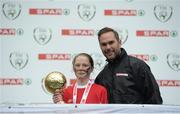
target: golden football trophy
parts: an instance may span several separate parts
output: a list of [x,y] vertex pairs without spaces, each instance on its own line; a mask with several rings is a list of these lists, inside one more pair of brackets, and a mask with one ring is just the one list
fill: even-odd
[[43,79],[43,85],[48,92],[52,94],[54,94],[57,89],[61,89],[65,88],[66,84],[67,81],[65,76],[61,72],[55,71],[50,73]]

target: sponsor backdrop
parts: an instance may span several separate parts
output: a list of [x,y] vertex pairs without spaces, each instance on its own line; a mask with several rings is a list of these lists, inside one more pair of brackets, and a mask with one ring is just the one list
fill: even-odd
[[180,40],[179,35],[180,25],[179,21],[180,17],[179,13],[180,9],[180,0],[113,0],[109,1],[99,0],[93,0],[89,1],[85,0],[45,0],[41,1],[33,0],[1,0],[0,5],[0,55],[0,103],[52,103],[52,95],[45,90],[43,83],[43,78],[53,71],[58,71],[63,73],[68,80],[67,85],[75,78],[72,68],[72,59],[77,53],[84,52],[91,54],[95,62],[95,69],[91,76],[93,80],[106,63],[98,44],[97,33],[101,28],[106,26],[115,28],[120,35],[123,43],[123,47],[127,50],[128,54],[144,60],[150,67],[160,87],[160,90],[165,104],[180,104]]

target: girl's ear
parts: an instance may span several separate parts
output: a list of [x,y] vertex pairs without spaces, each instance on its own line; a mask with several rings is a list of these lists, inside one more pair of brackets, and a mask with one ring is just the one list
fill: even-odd
[[94,68],[95,67],[91,67],[90,72],[93,72]]
[[74,72],[75,70],[75,68],[73,64],[72,68]]

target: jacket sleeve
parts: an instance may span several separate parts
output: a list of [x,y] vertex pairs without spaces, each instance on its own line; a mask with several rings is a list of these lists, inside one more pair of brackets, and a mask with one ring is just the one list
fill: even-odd
[[95,83],[105,87],[107,92],[108,102],[110,103],[114,103],[112,94],[113,92],[113,88],[112,90],[113,86],[112,77],[110,75],[112,74],[108,74],[111,72],[106,68],[108,67],[105,67],[105,70],[101,71],[98,75],[95,80]]
[[160,93],[159,87],[156,81],[154,76],[151,71],[149,66],[147,64],[143,64],[140,70],[139,71],[140,75],[143,79],[144,83],[143,84],[145,85],[142,85],[142,92],[144,96],[144,104],[162,104],[163,101],[162,100]]

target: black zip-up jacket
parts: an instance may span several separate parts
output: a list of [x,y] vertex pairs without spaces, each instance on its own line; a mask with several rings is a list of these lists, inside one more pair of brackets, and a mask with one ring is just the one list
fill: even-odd
[[151,71],[149,66],[143,61],[134,57],[130,56],[128,56],[126,52],[122,47],[121,49],[121,54],[112,62],[108,61],[108,63],[104,68],[98,75],[95,80],[95,83],[102,85],[107,89],[109,96],[108,101],[109,99],[109,103],[130,104],[162,104],[162,100],[159,89],[158,85]]

